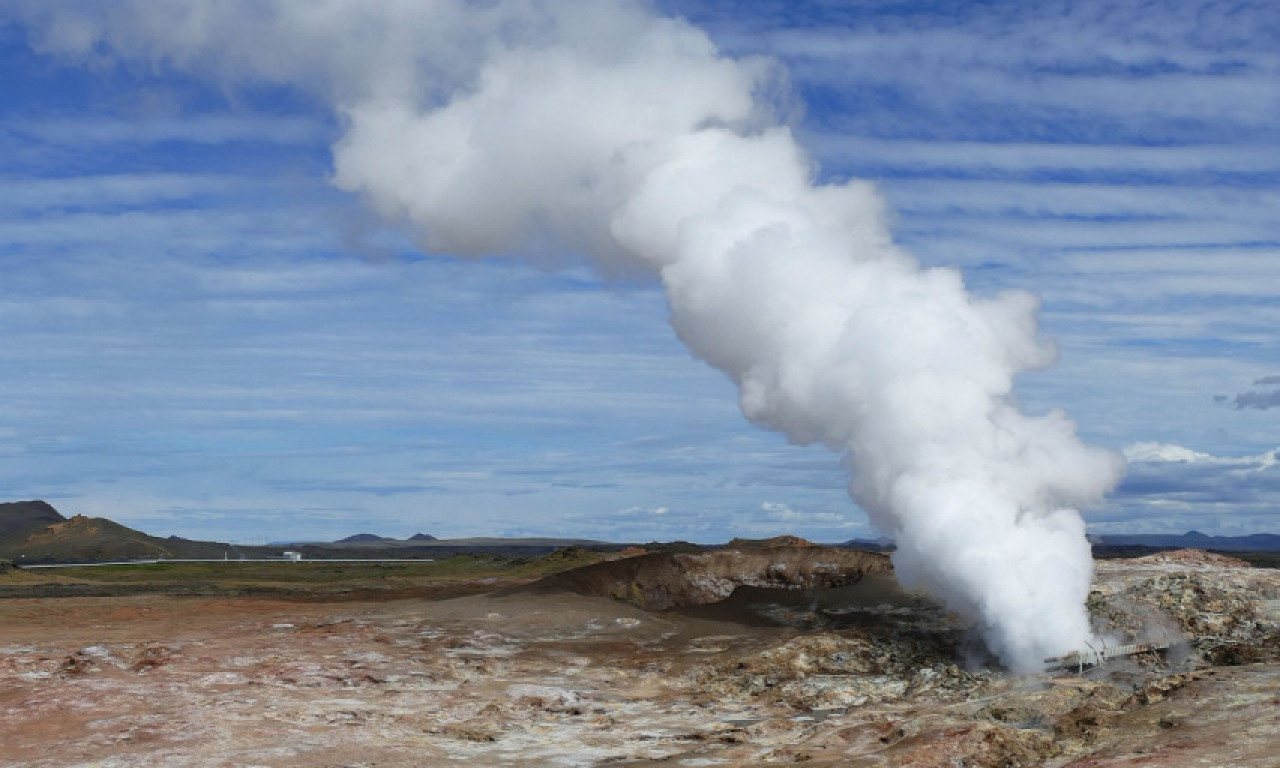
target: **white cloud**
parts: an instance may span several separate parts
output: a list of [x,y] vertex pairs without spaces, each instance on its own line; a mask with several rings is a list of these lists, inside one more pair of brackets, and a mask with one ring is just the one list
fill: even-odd
[[1124,450],[1125,458],[1132,463],[1154,464],[1197,464],[1218,466],[1237,476],[1244,474],[1269,470],[1277,465],[1277,453],[1280,449],[1269,450],[1257,455],[1238,457],[1217,456],[1197,451],[1178,445],[1149,442],[1128,445]]
[[835,528],[840,529],[865,527],[846,513],[831,511],[800,511],[782,502],[764,501],[760,506],[764,519],[773,522],[804,526],[808,528]]
[[631,516],[638,516],[645,517],[666,515],[671,512],[670,508],[665,506],[647,507],[634,506],[619,510],[617,514],[624,517]]
[[1186,462],[1209,461],[1215,460],[1212,456],[1180,446],[1160,443],[1147,442],[1134,444],[1126,447],[1123,452],[1126,459],[1131,462]]

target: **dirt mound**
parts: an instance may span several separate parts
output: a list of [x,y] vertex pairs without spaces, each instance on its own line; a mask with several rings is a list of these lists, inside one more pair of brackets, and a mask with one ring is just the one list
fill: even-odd
[[1152,565],[1208,566],[1217,567],[1237,567],[1246,568],[1251,567],[1249,563],[1243,560],[1218,553],[1195,549],[1182,549],[1156,553],[1132,559],[1133,564]]
[[649,610],[696,606],[723,601],[740,587],[824,589],[848,586],[859,582],[865,575],[891,571],[890,558],[881,554],[808,545],[801,546],[764,547],[742,551],[733,549],[696,553],[653,553],[595,564],[549,576],[535,586],[541,589],[562,589],[585,595],[609,597]]
[[649,550],[645,549],[641,547],[629,546],[613,554],[610,559],[624,559],[649,554]]
[[733,550],[784,547],[812,547],[817,545],[803,538],[792,535],[782,535],[764,539],[733,538],[725,547]]

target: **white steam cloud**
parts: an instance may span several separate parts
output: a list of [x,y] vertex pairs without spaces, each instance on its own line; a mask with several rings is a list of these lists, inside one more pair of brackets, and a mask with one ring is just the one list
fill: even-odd
[[783,77],[769,61],[724,58],[701,31],[633,2],[307,0],[136,1],[33,3],[23,11],[37,48],[82,58],[122,59],[194,72],[230,87],[277,84],[303,89],[333,105],[346,129],[333,149],[336,186],[363,196],[382,217],[406,225],[432,251],[469,254],[530,253],[554,245],[590,254],[606,269],[648,269],[659,275],[669,298],[673,326],[692,351],[737,381],[743,414],[799,443],[818,442],[847,456],[851,495],[898,544],[894,565],[904,585],[925,588],[978,625],[989,647],[1012,669],[1030,672],[1044,657],[1080,647],[1091,636],[1085,605],[1093,567],[1078,506],[1094,503],[1118,480],[1120,458],[1081,444],[1063,413],[1028,418],[1009,401],[1016,373],[1050,363],[1053,353],[1036,340],[1035,299],[1019,292],[982,300],[968,295],[957,270],[923,268],[890,241],[879,197],[865,183],[818,185],[813,164],[777,115]]

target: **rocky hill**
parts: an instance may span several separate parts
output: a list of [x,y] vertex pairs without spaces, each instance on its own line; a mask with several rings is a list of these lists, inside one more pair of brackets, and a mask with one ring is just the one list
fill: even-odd
[[220,558],[232,548],[222,543],[196,541],[175,537],[163,538],[152,536],[107,519],[76,515],[68,519],[44,501],[26,501],[0,504],[0,558],[20,563],[65,562],[85,562],[161,558]]
[[66,518],[47,502],[39,500],[0,503],[0,542],[13,537],[20,537],[55,523],[63,522]]
[[30,561],[45,560],[107,560],[147,558],[171,556],[171,552],[152,537],[104,518],[93,518],[77,515],[69,519],[53,523],[7,542],[5,555],[10,558]]

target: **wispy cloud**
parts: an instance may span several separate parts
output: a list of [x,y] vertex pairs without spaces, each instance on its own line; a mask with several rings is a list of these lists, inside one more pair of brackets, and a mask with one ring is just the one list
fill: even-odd
[[1253,382],[1254,389],[1241,392],[1232,397],[1222,395],[1214,396],[1217,402],[1231,402],[1237,410],[1244,409],[1265,410],[1275,407],[1280,407],[1280,376],[1272,375],[1259,378]]
[[132,145],[151,145],[164,142],[176,142],[212,145],[240,142],[289,145],[311,145],[333,139],[333,128],[315,117],[209,114],[159,118],[151,117],[116,118],[99,116],[93,119],[48,117],[36,119],[11,118],[0,123],[0,135],[7,135],[7,141],[90,150],[108,146],[117,152]]
[[724,4],[700,4],[693,13],[734,49],[770,53],[784,58],[807,92],[844,97],[843,110],[819,107],[809,112],[818,121],[851,133],[893,132],[941,138],[946,135],[1044,137],[1058,142],[1075,135],[1093,142],[1110,135],[1155,141],[1191,135],[1215,125],[1220,131],[1264,133],[1277,105],[1273,82],[1278,69],[1274,35],[1263,28],[1260,7],[1225,7],[1215,2],[1167,2],[1136,6],[1102,0],[1068,6],[963,4],[940,9],[868,3],[849,4],[807,3],[775,13],[766,11],[743,21]]
[[874,138],[841,132],[814,132],[810,144],[819,157],[840,167],[853,167],[878,171],[877,176],[929,173],[941,176],[960,174],[1017,176],[1043,179],[1044,174],[1092,173],[1111,178],[1140,175],[1170,179],[1204,179],[1206,173],[1228,182],[1235,173],[1244,181],[1280,170],[1271,142],[1237,144],[1201,143],[1168,146],[1110,143],[999,141],[964,141]]

